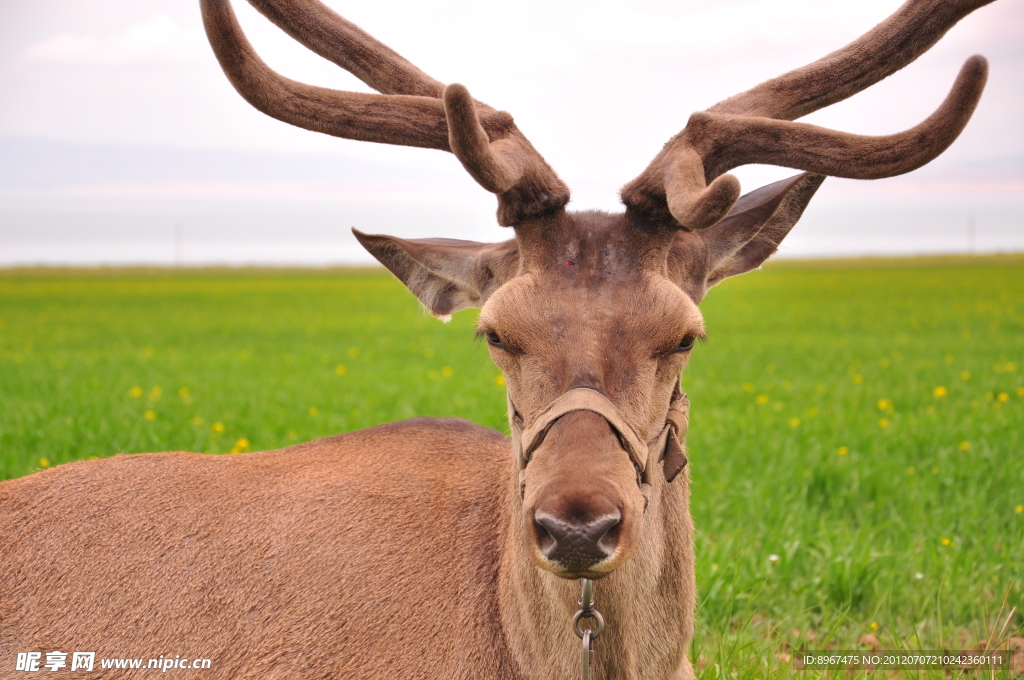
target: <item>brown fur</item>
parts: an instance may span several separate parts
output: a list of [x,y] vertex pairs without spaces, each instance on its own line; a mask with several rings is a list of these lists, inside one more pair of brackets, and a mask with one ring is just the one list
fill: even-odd
[[[598,644],[594,678],[693,678],[686,652],[693,632],[696,595],[687,467],[679,475],[641,467],[623,448],[621,427],[648,441],[658,441],[694,339],[705,334],[698,304],[712,285],[760,266],[777,249],[827,174],[857,163],[868,177],[933,158],[967,122],[984,80],[982,61],[971,61],[946,104],[919,129],[884,141],[856,139],[783,120],[826,104],[852,94],[915,58],[972,6],[950,1],[930,20],[934,0],[912,0],[891,19],[846,50],[699,113],[624,193],[625,213],[565,212],[569,192],[505,114],[473,100],[461,85],[442,86],[347,21],[311,0],[253,0],[255,6],[305,44],[360,76],[385,95],[342,93],[292,82],[268,70],[247,44],[225,0],[201,0],[210,41],[232,83],[259,109],[296,125],[357,139],[452,150],[479,183],[499,195],[499,222],[515,226],[516,239],[499,244],[355,234],[437,317],[481,305],[478,327],[506,378],[514,434],[533,424],[545,429],[520,477],[510,441],[495,432],[458,420],[415,419],[269,452],[219,457],[180,453],[150,454],[74,463],[0,485],[0,664],[22,651],[95,650],[99,657],[148,657],[176,654],[213,659],[211,670],[174,672],[184,678],[569,678],[579,673],[579,642],[570,631],[580,577],[600,578],[595,601],[609,623]],[[720,172],[753,159],[816,169],[739,196],[739,183]],[[550,423],[539,419],[549,405],[572,389],[612,403],[612,417],[578,407]],[[882,51],[871,70],[859,67],[865,44]],[[900,41],[900,20],[915,28],[909,48]],[[831,95],[821,82],[849,70]],[[791,92],[787,83],[809,81],[807,92]]]
[[[416,419],[270,452],[228,456],[175,453],[125,456],[69,464],[0,485],[0,572],[4,575],[0,609],[0,657],[6,678],[16,651],[93,650],[101,656],[155,656],[166,653],[213,659],[211,670],[175,672],[186,677],[241,678],[459,677],[459,668],[497,678],[516,676],[501,633],[500,607],[480,605],[494,600],[500,565],[496,558],[507,541],[511,501],[504,478],[511,474],[507,440],[496,433],[463,421]],[[431,518],[444,518],[443,539],[428,530]],[[64,529],[56,531],[51,518],[60,517]],[[83,677],[120,677],[122,671]]]

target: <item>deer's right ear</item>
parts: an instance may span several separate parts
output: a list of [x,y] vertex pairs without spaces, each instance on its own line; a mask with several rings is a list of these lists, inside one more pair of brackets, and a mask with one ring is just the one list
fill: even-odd
[[669,261],[670,277],[686,290],[695,302],[699,302],[710,288],[726,278],[756,269],[774,253],[782,241],[802,215],[804,210],[825,178],[822,174],[805,173],[762,187],[741,197],[727,216],[713,226],[703,230],[677,233],[672,245]]
[[353,228],[354,235],[363,246],[407,287],[434,316],[448,322],[452,313],[468,307],[480,307],[493,292],[516,274],[520,264],[518,246],[515,239],[495,244],[443,238],[405,239],[392,236],[365,234]]

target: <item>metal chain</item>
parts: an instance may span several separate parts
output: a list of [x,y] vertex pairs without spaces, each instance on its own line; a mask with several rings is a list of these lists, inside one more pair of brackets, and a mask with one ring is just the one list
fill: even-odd
[[[593,641],[600,635],[604,628],[604,620],[601,614],[594,608],[593,595],[593,582],[589,579],[582,579],[582,594],[578,603],[581,607],[573,617],[572,625],[573,631],[582,641],[582,680],[591,680],[590,668],[593,655]],[[580,626],[581,619],[593,619],[595,623],[595,628],[583,630]]]

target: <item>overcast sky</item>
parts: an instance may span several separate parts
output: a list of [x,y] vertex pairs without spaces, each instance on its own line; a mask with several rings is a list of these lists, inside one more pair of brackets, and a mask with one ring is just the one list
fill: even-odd
[[[463,82],[477,98],[512,113],[521,129],[574,190],[574,207],[615,208],[617,188],[640,172],[667,139],[682,128],[690,113],[837,49],[881,21],[900,5],[899,0],[647,0],[490,3],[466,0],[356,2],[333,0],[327,3],[442,82]],[[190,0],[2,0],[0,10],[0,137],[32,137],[69,142],[257,152],[326,154],[351,167],[389,167],[437,177],[439,192],[477,191],[493,214],[493,199],[475,187],[450,154],[341,140],[291,127],[255,111],[237,95],[219,69],[203,33],[198,4]],[[929,167],[902,178],[869,183],[829,180],[821,195],[967,194],[1024,195],[1024,0],[999,0],[967,17],[919,61],[862,94],[803,120],[862,134],[887,134],[918,124],[943,100],[963,60],[979,52],[990,59],[990,81],[973,119],[955,145]],[[233,3],[250,39],[271,67],[290,78],[342,89],[367,90],[350,75],[300,47],[244,3]],[[793,171],[752,168],[738,172],[746,191]],[[230,190],[276,191],[282,186],[240,177]],[[173,192],[213,192],[209,182],[175,182]],[[379,190],[388,192],[385,172]]]

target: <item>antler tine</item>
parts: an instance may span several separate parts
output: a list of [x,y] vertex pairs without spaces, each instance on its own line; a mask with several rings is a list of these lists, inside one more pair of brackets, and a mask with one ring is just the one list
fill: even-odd
[[564,207],[569,198],[568,189],[517,128],[510,114],[472,100],[463,86],[444,87],[378,41],[315,0],[250,0],[254,6],[303,44],[346,69],[383,94],[353,93],[308,85],[280,76],[261,60],[243,33],[228,0],[200,0],[207,36],[224,71],[236,89],[253,106],[268,115],[303,128],[349,139],[444,150],[453,152],[476,180],[499,197],[498,222],[509,227],[525,220]]
[[245,36],[229,3],[225,0],[201,0],[204,23],[209,40],[223,70],[239,94],[260,111],[285,122],[307,129],[349,139],[448,150],[446,121],[442,103],[439,99],[411,96],[388,96],[340,91],[308,85],[281,76],[263,62]]
[[624,187],[620,195],[628,208],[649,219],[688,229],[704,229],[723,219],[739,196],[739,183],[733,176],[721,174],[746,163],[779,165],[822,174],[859,179],[876,179],[910,172],[935,158],[956,139],[975,109],[987,77],[987,62],[980,56],[968,58],[943,104],[926,121],[902,133],[876,137],[860,136],[789,121],[846,98],[889,76],[924,53],[966,14],[994,0],[909,0],[895,14],[849,45],[817,61],[727,99],[691,117],[683,131],[671,140],[642,174]]
[[987,60],[977,55],[966,60],[944,102],[925,121],[903,132],[884,136],[864,136],[836,131],[810,124],[776,120],[771,118],[729,116],[711,113],[695,114],[689,123],[703,129],[704,134],[694,134],[694,143],[701,149],[706,171],[713,177],[744,164],[769,163],[796,168],[814,173],[856,179],[877,179],[899,175],[917,169],[935,158],[951,144],[963,130],[976,108],[987,79]]
[[423,72],[391,49],[317,0],[249,0],[250,4],[285,32],[312,51],[348,71],[382,94],[399,94],[423,96],[440,99],[445,85]]
[[994,0],[909,0],[892,15],[855,41],[817,61],[765,82],[745,92],[728,98],[707,110],[712,113],[760,116],[783,120],[793,120],[852,96],[889,76],[915,60],[941,39],[960,19]]

